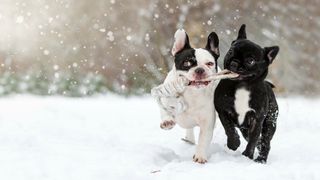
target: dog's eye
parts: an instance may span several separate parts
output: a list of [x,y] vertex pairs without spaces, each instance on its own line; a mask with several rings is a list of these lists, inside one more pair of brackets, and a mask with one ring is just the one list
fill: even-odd
[[183,62],[183,66],[187,67],[191,66],[192,63],[189,61],[187,60]]
[[246,63],[248,66],[252,66],[255,65],[256,62],[255,62],[254,58],[246,58]]
[[215,64],[212,62],[207,62],[206,65],[209,66],[213,66]]

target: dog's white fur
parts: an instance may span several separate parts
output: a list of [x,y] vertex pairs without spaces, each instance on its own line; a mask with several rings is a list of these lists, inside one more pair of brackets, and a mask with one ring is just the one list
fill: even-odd
[[239,125],[242,125],[243,121],[244,123],[245,116],[248,111],[253,110],[249,107],[250,95],[250,91],[247,90],[243,88],[240,88],[239,90],[238,88],[235,94],[235,111],[237,112],[238,116],[238,121]]
[[[178,92],[183,100],[184,106],[187,106],[184,111],[181,112],[181,108],[179,108],[178,97],[161,98],[160,101],[167,109],[160,108],[161,116],[162,121],[161,124],[166,123],[170,126],[174,126],[174,123],[167,123],[167,121],[173,121],[182,127],[187,129],[185,140],[191,143],[195,143],[195,140],[193,132],[193,128],[196,126],[200,126],[200,132],[199,136],[198,143],[194,157],[194,161],[201,163],[205,163],[208,157],[207,152],[209,146],[212,139],[213,131],[216,119],[214,104],[213,102],[215,85],[216,86],[218,81],[212,81],[209,85],[200,87],[190,86],[185,86],[184,92]],[[194,70],[199,67],[201,67],[205,69],[207,75],[211,76],[215,74],[215,66],[208,67],[206,64],[208,62],[215,62],[214,58],[208,51],[201,49],[196,49],[195,53],[198,64],[197,66],[192,68],[187,72],[177,71],[174,66],[172,70],[168,74],[164,82],[164,84],[176,81],[181,75],[189,80],[194,80]],[[166,129],[170,129],[173,127],[166,127]]]
[[[215,67],[215,59],[208,50],[202,49],[195,49],[195,57],[197,62],[197,66],[191,68],[187,71],[181,71],[176,69],[174,64],[172,69],[168,74],[163,84],[152,89],[151,94],[157,98],[160,107],[161,121],[160,127],[164,129],[171,129],[176,123],[187,130],[185,138],[182,139],[195,145],[195,139],[193,131],[193,127],[200,126],[200,132],[195,154],[193,158],[194,162],[203,163],[207,162],[208,154],[208,148],[211,142],[216,119],[214,104],[214,92],[215,88],[218,83],[217,79],[230,78],[236,77],[238,75],[230,74],[222,74],[218,76]],[[172,54],[174,55],[184,47],[186,38],[186,34],[184,30],[178,30],[175,34],[175,41],[172,50]],[[188,86],[186,82],[195,81],[199,81],[195,72],[196,68],[203,68],[205,71],[205,76],[203,80],[212,80],[208,85]],[[212,63],[209,67],[208,62]]]
[[[193,86],[186,86],[185,90],[181,95],[184,101],[184,106],[187,106],[186,110],[182,112],[178,113],[179,110],[177,109],[176,113],[171,114],[167,111],[161,108],[161,117],[162,123],[172,120],[182,127],[187,129],[185,140],[191,143],[195,143],[195,140],[193,132],[193,128],[196,126],[200,126],[200,133],[197,147],[196,152],[194,156],[194,161],[201,163],[205,163],[207,161],[208,155],[207,151],[211,141],[215,122],[215,110],[213,102],[214,89],[218,82],[212,81],[209,85],[198,88]],[[179,77],[179,75],[182,73],[173,68],[168,75],[164,83],[170,82]],[[161,103],[169,107],[176,107],[175,98],[161,98]],[[207,56],[200,53],[201,55],[197,59],[199,65],[196,67],[202,66],[201,62],[199,58]],[[191,73],[187,73],[186,76],[191,81],[193,76]],[[189,69],[189,72],[193,72],[194,70]],[[211,55],[211,58],[214,62],[214,59]],[[209,71],[214,71],[214,68]],[[170,127],[167,129],[171,129]]]

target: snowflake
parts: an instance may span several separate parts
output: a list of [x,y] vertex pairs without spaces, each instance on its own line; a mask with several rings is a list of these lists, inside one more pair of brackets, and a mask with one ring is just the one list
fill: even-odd
[[129,35],[127,35],[126,38],[128,41],[132,40],[132,37]]
[[16,23],[20,24],[23,23],[24,19],[24,17],[22,16],[18,16],[16,19]]
[[48,50],[44,50],[43,53],[45,55],[49,55],[50,53],[50,51]]

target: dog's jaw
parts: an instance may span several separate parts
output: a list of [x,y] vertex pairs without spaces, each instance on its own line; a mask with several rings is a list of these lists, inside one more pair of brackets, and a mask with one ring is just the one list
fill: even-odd
[[210,81],[189,81],[189,82],[188,86],[195,87],[199,89],[199,88],[203,88],[207,86],[212,82]]

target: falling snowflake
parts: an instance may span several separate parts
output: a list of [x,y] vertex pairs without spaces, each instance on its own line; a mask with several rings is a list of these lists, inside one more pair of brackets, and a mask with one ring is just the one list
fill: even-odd
[[54,70],[58,70],[59,68],[59,66],[58,65],[54,65],[53,68]]
[[44,50],[43,53],[45,55],[49,55],[50,53],[50,51],[48,50]]
[[114,41],[115,37],[114,39],[113,32],[112,31],[108,31],[107,35],[108,37],[106,38],[110,41]]
[[131,41],[132,37],[129,35],[127,35],[126,38],[128,41]]
[[20,24],[23,23],[24,19],[24,17],[22,16],[18,16],[16,19],[16,23]]
[[145,41],[149,41],[150,39],[150,37],[148,33],[145,35]]

